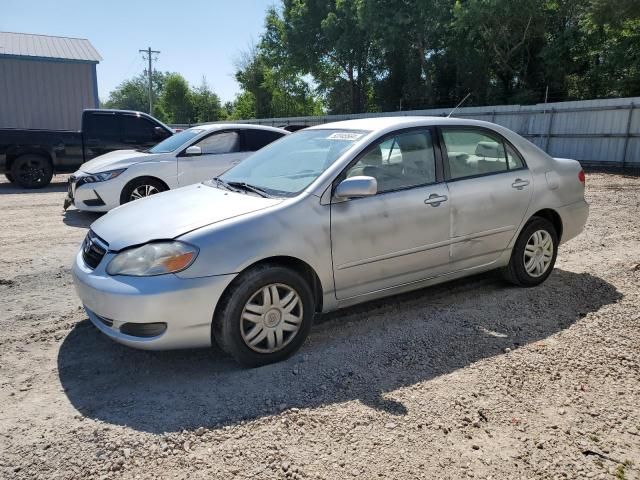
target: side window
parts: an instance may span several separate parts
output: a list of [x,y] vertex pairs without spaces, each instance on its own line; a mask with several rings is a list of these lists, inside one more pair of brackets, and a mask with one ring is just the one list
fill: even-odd
[[443,135],[451,177],[455,179],[478,175],[503,172],[508,170],[504,143],[498,139],[478,131],[466,130],[443,129]]
[[377,179],[379,193],[433,183],[436,181],[435,157],[431,133],[427,131],[415,131],[398,135],[375,144],[369,148],[359,160],[347,172],[347,177],[360,176],[370,176]]
[[215,133],[206,137],[195,144],[201,148],[203,155],[210,154],[221,154],[237,152],[239,149],[239,134],[235,131],[229,131],[225,132]]
[[87,124],[85,127],[85,135],[88,140],[98,140],[102,139],[109,140],[120,140],[120,131],[118,118],[116,115],[108,114],[90,114],[87,120]]
[[125,141],[148,142],[153,140],[154,136],[154,126],[151,122],[144,118],[131,115],[122,115],[123,140]]
[[270,143],[282,137],[282,133],[272,131],[253,129],[247,129],[243,131],[244,139],[244,146],[243,150],[248,151],[255,151],[259,150]]
[[506,151],[508,166],[509,170],[513,170],[523,168],[524,166],[521,156],[515,152],[515,151],[510,145],[506,144]]

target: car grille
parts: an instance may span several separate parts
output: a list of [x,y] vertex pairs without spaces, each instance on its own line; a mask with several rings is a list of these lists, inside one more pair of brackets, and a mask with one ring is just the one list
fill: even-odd
[[82,245],[82,256],[86,265],[94,269],[98,266],[108,249],[108,244],[94,233],[90,229]]

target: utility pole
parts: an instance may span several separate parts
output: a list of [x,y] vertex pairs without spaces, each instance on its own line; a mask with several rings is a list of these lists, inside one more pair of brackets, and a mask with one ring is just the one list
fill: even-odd
[[[148,68],[147,72],[148,76],[148,84],[149,106],[149,114],[153,116],[153,101],[152,78],[152,73],[153,71],[152,66],[153,56],[161,53],[160,51],[154,51],[149,47],[146,49],[140,49],[139,52],[143,54],[143,59],[148,60]],[[157,60],[157,57],[154,59]]]

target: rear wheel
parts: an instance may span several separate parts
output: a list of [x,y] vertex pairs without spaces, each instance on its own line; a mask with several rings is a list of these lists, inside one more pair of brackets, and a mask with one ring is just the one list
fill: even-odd
[[129,182],[123,189],[121,193],[120,204],[126,203],[146,197],[168,190],[167,184],[157,179],[150,177],[139,177]]
[[557,233],[552,223],[545,218],[535,217],[529,221],[520,234],[514,246],[509,264],[503,271],[505,278],[512,283],[525,287],[529,287],[538,285],[545,281],[552,271],[557,257],[558,239]]
[[296,272],[282,266],[265,264],[253,268],[242,274],[235,280],[230,289],[220,301],[213,324],[214,338],[221,348],[242,365],[250,367],[256,367],[285,359],[299,349],[308,335],[314,316],[314,304],[312,291],[303,277]]
[[5,177],[9,182],[14,183],[14,179],[12,175],[9,173],[4,173]]
[[53,167],[49,159],[41,155],[33,154],[26,154],[20,156],[13,161],[10,174],[14,183],[22,187],[31,189],[42,188],[48,185],[51,181],[53,174]]

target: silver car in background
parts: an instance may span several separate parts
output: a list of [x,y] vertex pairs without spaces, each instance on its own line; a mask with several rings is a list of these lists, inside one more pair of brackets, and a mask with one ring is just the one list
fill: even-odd
[[116,341],[137,348],[164,349],[210,346],[214,341],[243,365],[256,366],[284,359],[303,345],[315,314],[494,269],[501,269],[508,280],[525,288],[541,284],[552,272],[559,245],[582,232],[589,208],[584,198],[584,173],[577,161],[553,158],[507,128],[479,121],[422,117],[400,117],[351,120],[308,128],[270,144],[218,178],[199,184],[149,197],[118,208],[94,222],[74,262],[73,275],[78,293],[94,326]]

